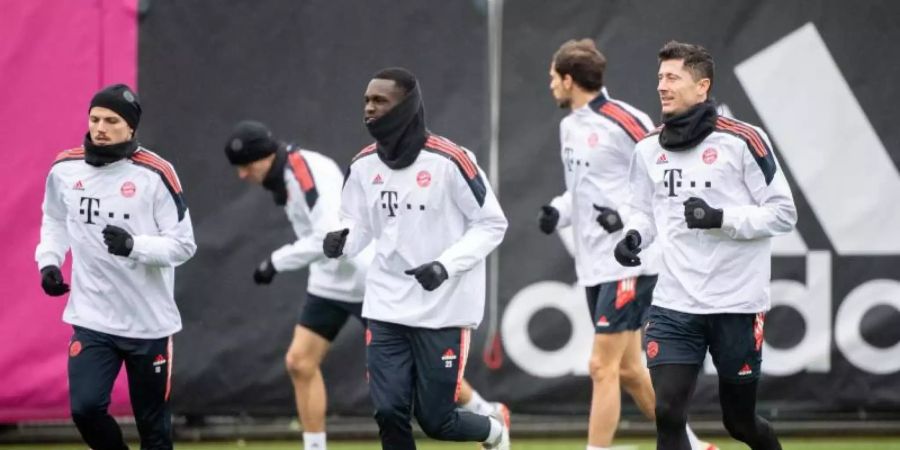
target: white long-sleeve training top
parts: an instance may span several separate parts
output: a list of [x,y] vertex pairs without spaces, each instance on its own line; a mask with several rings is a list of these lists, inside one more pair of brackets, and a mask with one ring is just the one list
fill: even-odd
[[[440,136],[430,135],[425,146],[413,164],[400,170],[392,170],[380,160],[372,144],[354,157],[343,191],[341,213],[343,226],[350,229],[343,253],[353,256],[360,251],[373,239],[377,240],[374,260],[367,277],[363,317],[420,328],[477,327],[483,317],[485,297],[485,259],[502,241],[507,225],[507,221],[489,184],[471,152]],[[415,278],[403,271],[437,260],[446,268],[450,278],[434,291],[425,291]]]
[[[62,319],[67,323],[118,336],[148,339],[170,336],[181,329],[181,318],[173,296],[175,267],[191,258],[196,250],[191,221],[179,180],[172,165],[151,151],[139,147],[131,157],[100,167],[85,164],[83,147],[67,150],[58,155],[47,178],[40,239],[35,256],[39,268],[51,265],[61,266],[68,250],[72,253],[71,289]],[[107,224],[123,228],[133,236],[133,249],[128,258],[109,254],[101,232]]]
[[566,191],[552,200],[551,205],[560,212],[558,227],[572,226],[576,272],[579,285],[591,286],[646,274],[656,274],[656,249],[649,249],[641,255],[643,264],[637,267],[622,267],[613,257],[613,248],[623,236],[624,230],[608,233],[597,222],[598,213],[593,206],[612,208],[621,214],[629,192],[628,174],[636,143],[653,129],[652,121],[646,114],[624,102],[610,99],[602,93],[586,105],[573,111],[560,122],[560,143]]
[[295,242],[284,245],[271,254],[272,262],[277,272],[295,270],[309,266],[308,292],[327,299],[358,303],[363,301],[366,271],[371,259],[371,251],[365,252],[353,258],[329,259],[324,256],[322,244],[325,234],[340,227],[339,216],[343,175],[337,164],[331,159],[317,152],[291,147],[288,152],[284,170],[284,177],[288,198],[284,208],[297,238]]
[[[767,135],[759,128],[733,119],[719,117],[714,131],[695,147],[682,151],[667,151],[658,143],[658,133],[653,133],[638,143],[630,174],[632,189],[625,229],[637,229],[642,237],[642,247],[659,246],[661,265],[653,303],[666,308],[695,314],[764,312],[770,308],[771,237],[790,232],[796,223],[797,213],[790,188],[778,163]],[[722,229],[688,229],[685,219],[683,202],[690,197],[702,197],[711,207],[724,210]]]

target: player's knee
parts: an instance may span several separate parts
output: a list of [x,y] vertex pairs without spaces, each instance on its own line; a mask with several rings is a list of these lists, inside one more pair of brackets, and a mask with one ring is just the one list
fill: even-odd
[[614,364],[597,355],[592,355],[589,361],[589,370],[592,380],[597,383],[604,382],[616,379],[620,376],[620,369],[617,363]]
[[684,407],[675,404],[671,402],[661,401],[658,400],[655,407],[656,421],[657,427],[661,429],[683,429],[686,424],[686,412]]
[[285,358],[286,367],[288,372],[293,379],[309,379],[316,375],[318,368],[318,364],[314,359],[301,352],[288,352]]
[[381,428],[388,427],[388,428],[401,427],[408,423],[410,419],[407,413],[400,407],[393,405],[376,405],[374,417]]
[[430,416],[426,414],[417,414],[417,421],[421,429],[429,438],[433,439],[442,440],[447,433],[447,418]]
[[730,436],[738,441],[745,442],[751,439],[755,433],[755,423],[752,421],[745,421],[737,420],[727,415],[723,417],[723,423]]
[[93,397],[87,397],[83,396],[77,397],[73,396],[71,400],[71,409],[72,417],[75,422],[84,422],[91,421],[97,418],[102,417],[107,413],[108,404],[103,402],[99,398]]

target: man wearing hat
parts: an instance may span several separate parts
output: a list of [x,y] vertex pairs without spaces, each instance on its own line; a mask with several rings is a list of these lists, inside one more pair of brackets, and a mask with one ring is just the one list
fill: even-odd
[[[128,377],[130,397],[143,449],[172,449],[169,401],[172,367],[172,335],[181,329],[181,319],[173,296],[174,268],[190,259],[196,250],[191,221],[178,178],[172,165],[134,140],[142,111],[136,94],[123,83],[105,87],[93,96],[88,113],[89,129],[82,146],[61,152],[53,163],[46,183],[40,241],[35,253],[43,290],[50,296],[69,295],[62,319],[75,328],[68,350],[68,379],[72,417],[85,443],[94,450],[127,450],[120,428],[108,413],[112,386],[124,362]],[[60,268],[69,249],[72,253],[71,287],[66,283]]]
[[362,321],[361,313],[366,269],[372,256],[370,252],[351,259],[331,260],[324,256],[321,243],[326,233],[337,226],[343,175],[336,162],[322,154],[276,140],[264,124],[254,121],[242,121],[236,125],[225,146],[225,153],[231,164],[235,166],[239,178],[261,186],[270,192],[276,205],[283,207],[297,238],[272,252],[254,269],[253,278],[256,284],[267,285],[281,272],[309,268],[306,298],[297,320],[292,341],[286,355],[285,362],[294,387],[296,405],[303,428],[304,449],[326,449],[325,416],[327,403],[326,392],[320,365],[331,344],[350,316]]

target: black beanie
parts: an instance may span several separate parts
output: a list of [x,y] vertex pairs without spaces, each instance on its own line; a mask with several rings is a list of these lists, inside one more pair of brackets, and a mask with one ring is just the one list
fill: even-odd
[[225,147],[225,153],[232,165],[244,165],[257,161],[275,153],[279,145],[277,141],[273,139],[271,131],[263,124],[257,121],[245,120],[237,124],[229,137]]
[[137,130],[142,111],[137,94],[125,84],[115,84],[106,87],[96,93],[93,97],[91,101],[89,110],[94,107],[101,107],[109,109],[113,111],[124,119],[127,124],[135,131]]

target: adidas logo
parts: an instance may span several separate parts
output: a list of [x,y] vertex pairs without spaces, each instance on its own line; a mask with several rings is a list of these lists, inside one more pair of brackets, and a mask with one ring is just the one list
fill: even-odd
[[605,316],[605,314],[598,319],[596,326],[601,327],[608,327],[611,325],[610,324]]
[[752,374],[752,370],[749,365],[750,364],[744,364],[740,371],[738,373],[739,376],[745,376],[750,375]]
[[668,159],[665,153],[664,153],[660,155],[656,162],[657,165],[662,164],[666,164],[668,163]]
[[382,176],[379,174],[377,174],[373,180],[372,184],[375,185],[380,185],[384,183],[383,180]]
[[448,348],[443,354],[441,359],[444,361],[451,361],[456,359],[457,357],[455,353],[452,349]]
[[84,190],[83,184],[81,180],[78,180],[73,187],[73,190]]

